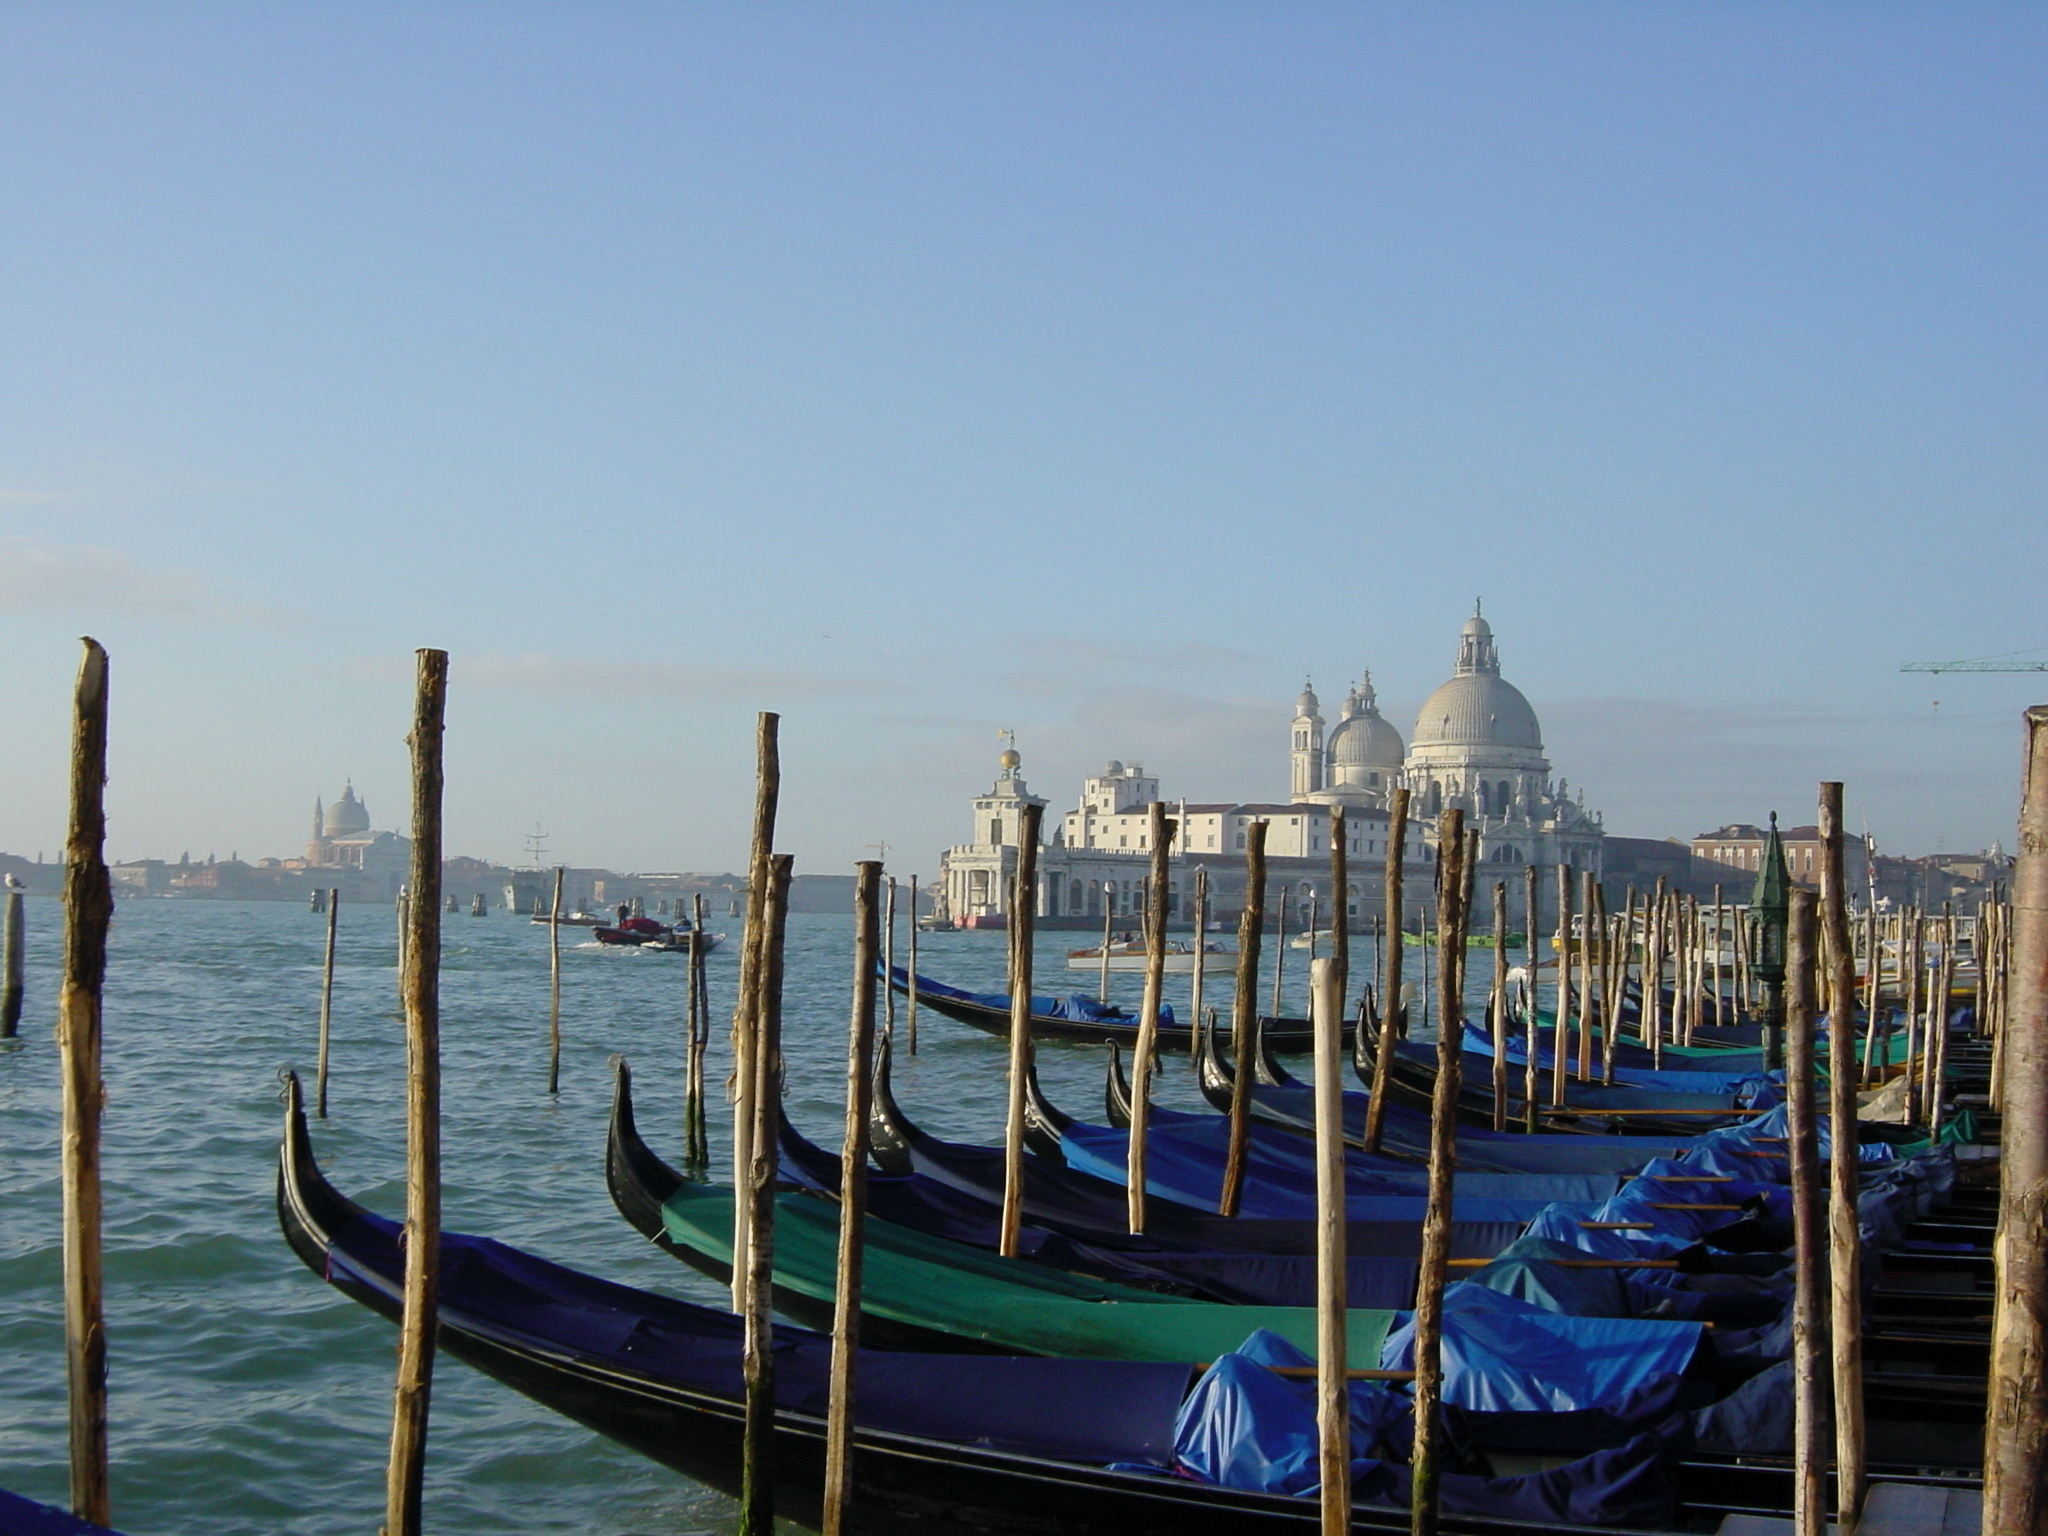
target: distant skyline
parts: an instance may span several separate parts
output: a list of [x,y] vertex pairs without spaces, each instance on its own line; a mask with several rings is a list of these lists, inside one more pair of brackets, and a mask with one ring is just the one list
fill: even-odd
[[885,841],[898,871],[931,873],[1013,728],[1032,787],[1061,806],[1105,759],[1139,759],[1189,799],[1285,797],[1287,715],[1306,672],[1330,700],[1365,666],[1405,735],[1481,594],[1509,676],[1538,708],[1550,759],[1620,835],[1686,837],[1729,820],[1810,819],[1817,779],[1847,781],[1850,824],[1905,854],[2013,843],[2021,708],[2048,695],[2048,676],[1900,676],[1898,664],[2044,647],[2042,73],[2048,12],[2004,5],[948,4],[258,5],[14,5],[0,62],[0,720],[0,848],[58,855],[76,636],[94,633],[113,653],[112,856],[286,855],[349,776],[382,826],[402,826],[411,647],[451,650],[448,848],[515,863],[537,819],[559,859],[622,868],[734,869],[744,861],[754,710],[785,713],[784,842],[805,872],[841,871]]

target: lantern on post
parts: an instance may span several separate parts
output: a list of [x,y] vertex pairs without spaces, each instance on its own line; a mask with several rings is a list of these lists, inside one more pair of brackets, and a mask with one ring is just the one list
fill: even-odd
[[1764,1068],[1767,1072],[1782,1067],[1781,1034],[1785,1019],[1786,956],[1791,882],[1776,813],[1771,813],[1769,834],[1750,903],[1750,913],[1756,925],[1754,958],[1750,967],[1763,1001]]

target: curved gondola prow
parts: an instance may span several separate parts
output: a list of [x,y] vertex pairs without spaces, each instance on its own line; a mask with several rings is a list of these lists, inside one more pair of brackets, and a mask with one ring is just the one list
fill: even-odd
[[631,1070],[624,1056],[613,1057],[615,1085],[607,1143],[606,1171],[608,1188],[616,1207],[634,1229],[658,1244],[666,1239],[662,1207],[689,1181],[655,1154],[638,1132],[632,1101]]
[[1255,1082],[1268,1086],[1281,1087],[1301,1086],[1300,1082],[1281,1066],[1271,1048],[1269,1037],[1269,1025],[1276,1021],[1263,1015],[1258,1018],[1254,1032],[1254,1052]]
[[889,1174],[907,1174],[915,1171],[911,1148],[918,1131],[908,1120],[894,1096],[892,1074],[893,1042],[885,1035],[880,1039],[872,1082],[869,1123],[870,1157],[877,1167]]
[[1024,1053],[1024,1140],[1027,1150],[1059,1163],[1064,1163],[1063,1134],[1077,1123],[1047,1099],[1038,1078],[1034,1053],[1028,1050]]
[[315,1157],[306,1120],[302,1085],[295,1071],[283,1073],[285,1108],[284,1130],[281,1146],[277,1198],[281,1229],[288,1244],[314,1273],[325,1273],[333,1234],[354,1222],[371,1219],[368,1210],[342,1194],[327,1180]]
[[1218,1031],[1212,1026],[1203,1031],[1195,1065],[1197,1085],[1205,1101],[1220,1112],[1228,1113],[1231,1105],[1234,1077],[1234,1070],[1224,1062],[1217,1044]]
[[1370,1041],[1378,1039],[1382,1027],[1376,991],[1373,986],[1367,985],[1361,990],[1358,1014],[1353,1030],[1351,1056],[1353,1074],[1370,1088]]
[[1112,1128],[1127,1129],[1131,1123],[1133,1102],[1130,1085],[1123,1069],[1121,1052],[1116,1042],[1108,1042],[1108,1059],[1106,1066],[1104,1106],[1107,1124]]

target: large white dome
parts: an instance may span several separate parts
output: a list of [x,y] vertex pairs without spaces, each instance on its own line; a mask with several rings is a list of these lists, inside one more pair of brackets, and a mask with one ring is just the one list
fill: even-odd
[[1543,746],[1534,710],[1519,690],[1501,678],[1492,628],[1477,612],[1463,626],[1455,675],[1432,694],[1419,713],[1411,745],[1416,749],[1439,747],[1462,748],[1520,748],[1540,752]]
[[1420,711],[1412,740],[1414,747],[1513,747],[1542,751],[1540,729],[1533,708],[1519,690],[1496,674],[1476,672],[1458,674],[1444,683],[1429,698]]

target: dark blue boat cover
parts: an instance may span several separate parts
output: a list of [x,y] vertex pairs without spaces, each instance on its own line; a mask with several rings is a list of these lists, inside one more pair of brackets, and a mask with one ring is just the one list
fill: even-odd
[[[1182,1116],[1161,1111],[1147,1139],[1147,1187],[1152,1193],[1202,1209],[1215,1210],[1222,1191],[1229,1126],[1222,1115]],[[1495,1252],[1552,1201],[1573,1200],[1588,1207],[1615,1192],[1614,1175],[1507,1175],[1479,1173],[1458,1175],[1454,1219],[1462,1223],[1513,1228],[1486,1253]],[[1254,1128],[1240,1207],[1245,1216],[1312,1221],[1316,1214],[1311,1144],[1286,1133]],[[1425,1189],[1411,1174],[1386,1172],[1369,1164],[1347,1165],[1348,1216],[1359,1221],[1421,1221],[1425,1208]],[[1069,1167],[1121,1186],[1126,1182],[1127,1131],[1076,1123],[1062,1129],[1062,1149]]]
[[[1084,994],[1071,994],[1063,998],[1035,994],[1030,1002],[1033,1016],[1083,1023],[1113,1023],[1135,1026],[1139,1019],[1130,1011]],[[955,999],[1006,1012],[1012,1007],[1009,994],[985,994],[954,987],[920,975],[916,979],[917,990],[924,996]],[[1169,1029],[1177,1027],[1171,1004],[1161,1003],[1159,1025]],[[890,973],[899,986],[909,986],[911,977],[905,968],[896,967]]]
[[[1457,1406],[1491,1412],[1563,1412],[1611,1406],[1661,1377],[1681,1376],[1705,1337],[1702,1325],[1691,1322],[1559,1315],[1518,1297],[1478,1286],[1454,1285],[1444,1291],[1443,1352],[1444,1400]],[[1388,1334],[1382,1353],[1382,1365],[1393,1370],[1413,1368],[1414,1327],[1412,1315],[1405,1315]]]
[[[864,1427],[1090,1464],[1121,1461],[1162,1462],[1171,1452],[1174,1422],[1189,1379],[1186,1365],[862,1350],[858,1423]],[[508,1338],[555,1353],[571,1352],[733,1403],[742,1398],[742,1321],[726,1313],[596,1279],[485,1238],[445,1234],[440,1304],[443,1321],[486,1337]],[[830,1338],[785,1324],[775,1328],[776,1395],[778,1406],[823,1417],[828,1401]],[[400,1272],[394,1223],[373,1215],[338,1232],[329,1256],[329,1279],[394,1294]]]
[[0,1536],[113,1536],[106,1528],[78,1518],[60,1509],[33,1501],[0,1489]]
[[[1254,1335],[1240,1352],[1223,1357],[1200,1381],[1181,1414],[1176,1433],[1177,1469],[1211,1483],[1307,1498],[1320,1492],[1312,1382],[1284,1380],[1265,1367],[1270,1364],[1308,1364],[1307,1357],[1271,1335]],[[1621,1446],[1546,1472],[1494,1480],[1449,1472],[1441,1478],[1442,1508],[1448,1513],[1541,1523],[1658,1527],[1675,1521],[1678,1500],[1668,1474],[1670,1452],[1664,1439],[1646,1433]],[[1391,1451],[1406,1442],[1407,1398],[1376,1384],[1357,1383],[1350,1390],[1353,1445],[1352,1490],[1354,1501],[1402,1507],[1410,1501],[1408,1468],[1369,1453]]]
[[[1622,1065],[1618,1059],[1613,1075],[1618,1083],[1671,1092],[1752,1096],[1765,1091],[1782,1092],[1783,1072],[1716,1071],[1696,1069],[1663,1069]],[[1484,1030],[1468,1022],[1464,1029],[1463,1049],[1491,1061],[1492,1041]],[[1509,1036],[1507,1058],[1516,1068],[1526,1067],[1527,1056],[1525,1039],[1516,1033]],[[1542,1043],[1538,1054],[1539,1072],[1552,1071],[1555,1056],[1547,1043]]]

